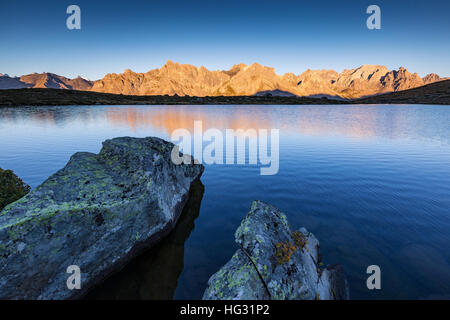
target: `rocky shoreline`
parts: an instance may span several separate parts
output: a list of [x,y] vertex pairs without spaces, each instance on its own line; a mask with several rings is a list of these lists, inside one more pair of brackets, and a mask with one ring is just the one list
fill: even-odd
[[[114,283],[135,283],[133,298],[172,299],[183,263],[184,244],[193,227],[193,222],[198,215],[204,188],[200,181],[204,166],[194,163],[175,165],[171,160],[173,144],[158,138],[137,138],[123,137],[104,141],[100,154],[80,152],[73,155],[65,167],[54,174],[24,197],[6,206],[0,213],[0,299],[77,299],[85,297],[89,299],[118,298],[130,295]],[[342,268],[338,265],[325,267],[321,261],[318,240],[304,228],[292,231],[285,215],[277,208],[259,201],[254,201],[248,214],[234,235],[239,248],[228,263],[210,278],[203,299],[260,299],[306,300],[317,299],[336,300],[349,298],[348,286]],[[81,272],[81,287],[75,289],[68,286],[68,266],[76,266]],[[131,272],[116,273],[131,262],[138,266],[143,261],[145,273]]]

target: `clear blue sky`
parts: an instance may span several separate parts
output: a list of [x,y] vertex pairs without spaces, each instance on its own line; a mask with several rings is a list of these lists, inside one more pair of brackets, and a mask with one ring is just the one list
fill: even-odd
[[[331,68],[340,71],[364,64],[381,64],[391,68],[405,67],[410,71],[424,75],[431,72],[450,77],[450,0],[411,1],[403,0],[300,0],[290,1],[240,0],[217,1],[213,0],[117,1],[98,0],[10,1],[0,0],[0,73],[19,75],[35,72],[51,72],[70,77],[83,76],[95,80],[111,72],[121,73],[127,68],[137,72],[144,72],[163,65],[169,59],[177,62],[203,65],[209,69],[229,69],[233,64],[242,62],[248,64],[256,62],[275,68],[277,73],[293,72],[299,74],[308,68],[315,69]],[[372,31],[366,28],[366,8],[372,4],[380,5],[382,12],[382,30]],[[70,31],[66,27],[66,7],[74,3],[81,7],[82,29]]]

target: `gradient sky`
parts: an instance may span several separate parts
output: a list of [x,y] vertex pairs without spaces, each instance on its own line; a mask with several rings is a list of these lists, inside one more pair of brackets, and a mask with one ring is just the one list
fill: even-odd
[[[96,80],[111,72],[119,73],[129,68],[138,73],[161,67],[167,60],[199,66],[203,65],[209,69],[229,69],[233,64],[258,62],[275,68],[277,73],[293,72],[299,74],[307,69],[334,69],[338,72],[365,64],[382,64],[393,70],[403,66],[421,76],[433,72],[450,77],[450,0],[409,1],[405,0],[303,0],[289,1],[241,0],[237,1],[187,0],[106,1],[64,0],[42,1],[0,0],[0,73],[19,75],[35,72],[51,72],[70,77],[81,76]],[[372,4],[380,5],[382,15],[382,30],[368,30],[366,26],[366,8]],[[72,4],[81,6],[82,30],[67,30],[66,25],[66,7]]]

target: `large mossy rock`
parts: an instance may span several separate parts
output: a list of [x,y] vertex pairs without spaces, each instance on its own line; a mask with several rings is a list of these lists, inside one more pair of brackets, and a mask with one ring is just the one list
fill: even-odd
[[[170,158],[173,144],[157,138],[136,138],[124,137],[105,141],[99,154],[85,153],[75,153],[65,167],[51,176],[37,188],[21,199],[7,206],[0,214],[0,299],[63,299],[80,297],[90,288],[118,269],[144,249],[152,246],[173,229],[188,198],[190,186],[203,172],[203,165],[175,165]],[[80,290],[68,290],[66,283],[69,276],[66,272],[68,265],[80,266],[82,282]]]
[[216,273],[209,280],[203,299],[211,300],[222,299],[266,300],[271,299],[277,300],[344,299],[349,299],[348,287],[342,267],[338,265],[323,268],[320,260],[318,240],[309,232],[303,228],[297,231],[292,231],[285,215],[276,208],[260,201],[254,201],[248,214],[235,233],[235,241],[240,246],[231,259]]
[[178,280],[184,268],[184,261],[185,243],[194,228],[195,220],[199,215],[201,203],[204,191],[204,187],[201,181],[197,180],[191,185],[189,199],[185,206],[178,222],[176,226],[169,235],[156,245],[139,256],[126,266],[119,272],[115,274],[87,294],[83,299],[92,300],[169,300],[173,299],[178,284]]

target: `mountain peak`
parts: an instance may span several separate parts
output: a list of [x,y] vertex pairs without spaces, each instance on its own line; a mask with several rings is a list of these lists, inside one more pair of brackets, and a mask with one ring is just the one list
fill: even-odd
[[179,65],[179,64],[177,61],[176,63],[171,60],[167,60],[167,61],[163,67],[169,67],[177,65]]
[[242,70],[247,67],[247,65],[243,63],[239,63],[241,64],[236,64],[232,66],[229,70],[223,70],[222,72],[230,76],[230,77],[234,77],[237,74]]
[[385,73],[389,72],[389,69],[385,66],[381,65],[377,65],[365,64],[355,69],[352,70],[357,73],[368,72],[385,72]]
[[247,66],[247,65],[243,63],[240,63],[238,64],[233,65],[232,69],[233,68],[242,68]]
[[440,81],[442,80],[439,75],[438,75],[434,73],[431,73],[427,75],[423,78],[423,80],[425,84],[429,84],[435,82]]
[[50,73],[30,74],[15,78],[10,78],[0,74],[0,89],[17,88],[49,88],[70,89],[136,95],[161,95],[220,96],[253,95],[262,92],[270,93],[285,92],[299,96],[322,96],[346,98],[350,99],[364,97],[384,93],[409,89],[442,80],[437,74],[430,74],[422,79],[415,73],[409,73],[403,66],[396,70],[391,71],[384,66],[367,64],[339,73],[333,70],[314,70],[308,69],[298,76],[292,73],[277,76],[275,69],[256,62],[249,65],[242,63],[236,64],[228,70],[216,71],[211,71],[204,67],[198,67],[188,64],[181,64],[168,60],[164,66],[159,69],[154,69],[144,73],[135,73],[130,69],[126,69],[123,74],[108,74],[102,79],[95,81],[86,80],[79,76],[75,79],[70,79]]
[[358,68],[356,69],[367,69],[382,68],[386,66],[381,65],[365,64],[364,64],[362,65]]

